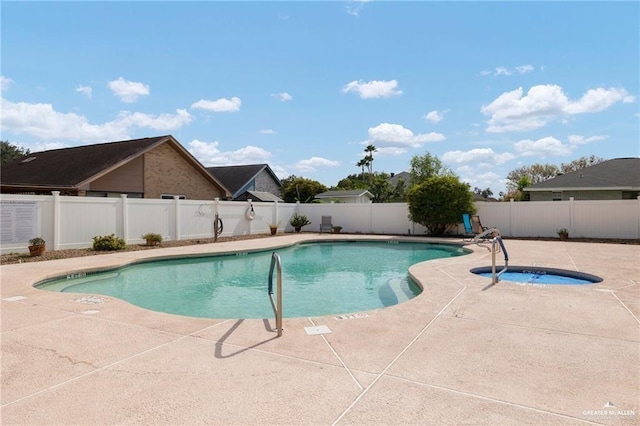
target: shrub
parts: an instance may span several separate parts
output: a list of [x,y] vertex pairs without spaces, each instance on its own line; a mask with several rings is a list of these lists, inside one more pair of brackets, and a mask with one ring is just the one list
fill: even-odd
[[306,215],[301,215],[297,213],[296,213],[291,217],[290,222],[291,226],[296,227],[302,227],[311,224]]
[[112,251],[124,249],[126,245],[125,241],[121,238],[117,237],[113,234],[106,236],[97,236],[93,237],[93,249],[97,251]]
[[45,240],[40,237],[36,237],[34,238],[29,240],[29,244],[32,246],[44,245],[45,244]]
[[460,182],[456,176],[437,176],[429,178],[425,181],[412,187],[408,192],[409,216],[410,220],[425,226],[431,235],[438,236],[444,235],[447,229],[460,223],[463,213],[475,213],[476,209],[472,199],[472,194],[467,184]]
[[157,245],[161,243],[163,239],[162,235],[155,233],[149,233],[142,235],[142,238],[146,240],[147,245]]

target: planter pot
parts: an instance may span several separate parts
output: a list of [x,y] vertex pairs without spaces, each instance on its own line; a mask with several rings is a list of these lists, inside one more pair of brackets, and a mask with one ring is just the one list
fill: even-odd
[[342,228],[341,226],[334,226],[333,229],[333,233],[340,233]]
[[46,250],[46,245],[37,245],[33,246],[28,246],[30,253],[31,256],[39,256],[43,255]]
[[271,236],[272,235],[276,235],[277,233],[278,228],[276,227],[270,227]]
[[297,226],[295,227],[294,228],[295,232],[301,232],[301,226]]
[[567,241],[569,239],[569,235],[567,234],[562,233],[560,234],[559,235],[559,239],[562,241]]

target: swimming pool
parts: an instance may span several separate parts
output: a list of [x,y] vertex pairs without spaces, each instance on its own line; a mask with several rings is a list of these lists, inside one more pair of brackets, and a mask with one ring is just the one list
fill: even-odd
[[[141,307],[157,311],[196,317],[221,318],[267,318],[274,315],[267,293],[268,275],[272,251],[258,251],[199,257],[147,261],[116,269],[91,273],[79,273],[35,284],[37,288],[51,291],[98,294],[120,298]],[[380,242],[363,241],[304,243],[277,250],[282,260],[283,302],[283,317],[317,316],[348,313],[379,308],[404,302],[418,295],[422,291],[408,276],[407,270],[413,264],[427,260],[464,255],[470,252],[461,246],[394,241]]]

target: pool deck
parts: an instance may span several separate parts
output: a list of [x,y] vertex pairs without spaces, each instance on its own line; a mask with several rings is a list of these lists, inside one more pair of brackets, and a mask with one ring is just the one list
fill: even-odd
[[[503,282],[487,287],[491,280],[469,273],[470,268],[492,264],[487,248],[470,245],[471,255],[414,264],[409,273],[424,286],[424,293],[408,302],[387,308],[350,315],[284,319],[284,336],[276,337],[274,320],[221,320],[184,317],[145,310],[111,297],[48,292],[32,288],[32,284],[48,277],[118,265],[143,258],[228,251],[236,252],[289,245],[304,240],[344,238],[388,239],[397,237],[311,234],[303,233],[268,238],[1,266],[1,327],[2,361],[0,423],[4,425],[65,424],[250,425],[279,424],[445,424],[532,425],[569,424],[640,424],[640,245],[504,240],[512,264],[563,268],[595,274],[605,279],[602,283],[580,286],[534,286]],[[325,325],[331,333],[308,334]]]

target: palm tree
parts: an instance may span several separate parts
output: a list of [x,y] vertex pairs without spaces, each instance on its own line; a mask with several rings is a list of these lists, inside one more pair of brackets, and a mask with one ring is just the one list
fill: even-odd
[[377,149],[374,145],[370,144],[364,150],[367,154],[367,156],[365,156],[366,165],[367,165],[370,178],[371,181],[373,173],[372,170],[373,156],[373,152],[377,152]]
[[361,179],[364,180],[364,168],[366,165],[366,159],[360,159],[356,164],[356,166],[361,168]]

